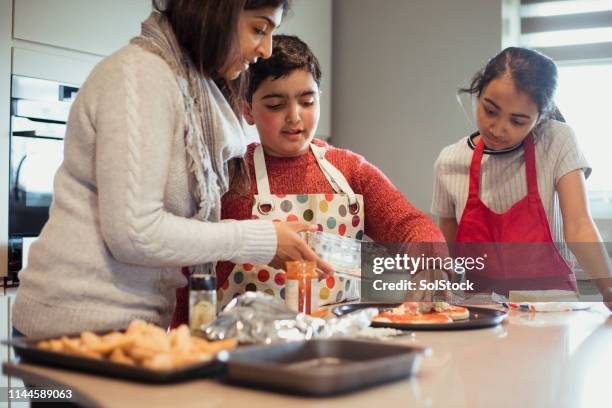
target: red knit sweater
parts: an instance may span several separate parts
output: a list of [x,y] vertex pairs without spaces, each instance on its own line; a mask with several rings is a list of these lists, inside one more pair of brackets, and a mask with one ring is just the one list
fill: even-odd
[[[414,207],[380,170],[368,162],[361,156],[348,150],[336,148],[315,138],[312,143],[327,148],[325,158],[342,173],[355,193],[363,195],[365,220],[365,234],[376,242],[391,243],[414,242],[445,242],[443,235],[427,215]],[[310,148],[307,154],[298,157],[284,158],[265,155],[271,194],[314,194],[335,193],[320,168]],[[253,197],[257,192],[254,171],[253,152],[258,143],[249,144],[245,158],[247,162],[252,181],[248,196],[231,191],[222,197],[222,218],[242,220],[251,218]],[[230,262],[218,263],[217,274],[219,286],[224,283],[233,266]]]
[[[380,170],[368,162],[361,156],[348,150],[336,148],[314,138],[313,143],[327,148],[326,159],[342,172],[355,193],[363,195],[365,220],[365,234],[375,241],[385,243],[420,242],[424,243],[445,242],[443,235],[426,214],[412,206],[402,194]],[[271,194],[331,194],[335,192],[323,174],[310,148],[307,154],[293,158],[282,158],[265,155]],[[222,219],[231,219],[242,220],[251,218],[253,197],[257,192],[254,170],[253,153],[257,143],[250,144],[245,157],[252,181],[249,194],[245,195],[230,191],[222,197]],[[177,289],[177,306],[173,319],[172,328],[187,321],[188,308],[187,301],[188,294],[187,288]],[[218,288],[226,281],[235,264],[228,262],[219,262],[217,266],[217,282]]]

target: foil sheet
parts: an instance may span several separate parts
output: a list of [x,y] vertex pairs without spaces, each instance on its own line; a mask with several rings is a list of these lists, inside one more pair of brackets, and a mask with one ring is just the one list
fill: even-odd
[[248,292],[233,299],[217,317],[216,321],[207,326],[202,328],[205,336],[209,341],[236,338],[240,344],[267,344],[275,342],[307,340],[317,338],[325,338],[354,336],[363,329],[369,326],[373,318],[379,311],[375,308],[368,308],[359,310],[341,317],[325,319],[310,316],[302,313],[298,314],[286,308],[284,302],[260,292]]

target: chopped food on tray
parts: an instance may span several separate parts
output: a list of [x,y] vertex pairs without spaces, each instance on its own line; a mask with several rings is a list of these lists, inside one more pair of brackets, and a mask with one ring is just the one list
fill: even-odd
[[459,320],[465,320],[469,318],[469,309],[459,306],[452,306],[445,302],[406,302],[398,306],[389,310],[382,311],[372,319],[376,322],[391,323],[424,324],[433,324],[448,323]]
[[191,335],[188,327],[183,325],[169,332],[159,327],[140,320],[132,321],[125,332],[112,332],[104,335],[100,335],[87,331],[82,332],[80,336],[71,338],[64,336],[58,339],[45,340],[37,343],[39,348],[56,352],[62,352],[101,360],[105,359],[116,363],[162,370],[172,369],[191,364],[201,363],[211,360],[218,351],[236,348],[236,343],[235,339],[212,342]]

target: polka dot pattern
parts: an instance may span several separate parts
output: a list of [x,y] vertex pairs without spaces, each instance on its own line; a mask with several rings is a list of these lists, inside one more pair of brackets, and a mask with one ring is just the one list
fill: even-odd
[[327,300],[328,299],[330,295],[330,291],[328,288],[324,287],[322,287],[319,292],[319,298],[323,300]]
[[258,273],[257,277],[260,282],[265,282],[269,280],[270,274],[267,269],[261,269]]
[[[261,215],[254,206],[252,218],[272,220],[276,222],[285,221],[304,221],[317,225],[318,230],[358,239],[364,239],[363,224],[364,218],[362,197],[358,195],[358,206],[349,207],[347,196],[343,194],[325,194],[297,195],[277,194],[272,197],[273,202],[269,209],[270,214]],[[217,294],[220,305],[224,306],[234,297],[246,291],[259,291],[284,300],[286,278],[284,272],[262,265],[243,264],[237,266],[228,279],[221,286]],[[348,280],[336,277],[328,277],[318,282],[317,292],[319,296],[319,304],[324,305],[349,299],[354,299],[359,296],[358,290],[359,286]],[[353,209],[358,209],[358,213],[352,213]]]
[[291,211],[293,207],[293,206],[290,200],[285,200],[281,203],[280,207],[282,211],[287,212],[287,213]]
[[330,229],[334,229],[336,226],[336,219],[333,217],[329,217],[327,221],[327,227]]
[[234,281],[236,284],[240,284],[243,282],[244,278],[244,273],[241,271],[237,271],[234,275]]
[[320,201],[319,204],[319,209],[322,213],[326,213],[328,211],[329,207],[329,205],[327,201]]
[[314,212],[310,209],[308,209],[304,211],[303,216],[304,220],[308,222],[312,221],[314,217]]
[[277,272],[274,278],[275,285],[281,286],[285,285],[285,274],[281,272]]

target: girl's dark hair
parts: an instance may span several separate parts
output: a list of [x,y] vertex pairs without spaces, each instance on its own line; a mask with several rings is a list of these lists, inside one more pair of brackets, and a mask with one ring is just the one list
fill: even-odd
[[[179,44],[201,74],[214,79],[224,94],[235,114],[240,118],[242,117],[241,107],[245,99],[247,84],[247,78],[244,73],[240,74],[236,80],[228,81],[218,77],[218,73],[239,45],[238,34],[238,24],[240,13],[244,10],[253,10],[271,7],[275,8],[282,7],[284,17],[291,7],[291,0],[152,0],[153,8],[166,16],[173,30]],[[231,183],[230,188],[239,191],[247,191],[250,181],[247,168],[243,158],[229,160],[228,166]]]
[[296,36],[288,35],[275,35],[273,38],[273,50],[270,58],[266,60],[260,60],[249,68],[249,86],[246,97],[249,104],[252,100],[252,97],[263,81],[269,78],[276,79],[290,74],[296,70],[304,70],[310,73],[318,86],[320,86],[321,76],[321,68],[318,60],[306,43],[305,43]]
[[201,74],[216,79],[236,114],[241,117],[241,105],[244,100],[247,86],[244,73],[240,75],[235,81],[228,82],[218,78],[218,72],[226,63],[238,46],[238,24],[240,13],[244,10],[252,10],[271,7],[283,7],[283,16],[289,11],[291,0],[152,0],[154,9],[165,15],[170,23],[179,44]]
[[510,75],[517,90],[526,94],[538,107],[540,124],[549,119],[564,121],[563,117],[556,106],[554,100],[558,77],[557,66],[550,58],[534,50],[517,47],[508,47],[492,58],[484,68],[474,76],[469,87],[459,89],[460,93],[468,93],[479,97],[486,86],[493,80],[506,74]]

